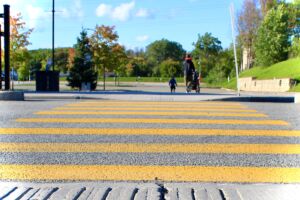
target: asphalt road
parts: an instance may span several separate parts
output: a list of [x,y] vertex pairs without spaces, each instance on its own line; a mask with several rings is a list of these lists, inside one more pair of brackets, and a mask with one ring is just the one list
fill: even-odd
[[176,182],[207,182],[230,183],[300,183],[300,104],[286,103],[210,102],[162,102],[95,100],[48,100],[44,99],[20,102],[0,102],[0,180],[5,181],[50,182],[90,181],[136,181],[141,183],[145,181]]

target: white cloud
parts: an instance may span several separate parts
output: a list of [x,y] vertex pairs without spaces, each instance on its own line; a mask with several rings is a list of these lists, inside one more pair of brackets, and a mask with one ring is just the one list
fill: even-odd
[[100,17],[104,17],[106,16],[111,18],[112,19],[120,21],[127,21],[132,15],[133,10],[135,6],[135,1],[131,1],[131,2],[121,4],[115,7],[112,6],[108,4],[101,4],[97,7],[96,12],[96,16]]
[[69,18],[78,18],[79,20],[83,20],[84,15],[84,11],[82,5],[81,0],[74,0],[73,2],[72,0],[72,5],[68,6],[68,8],[63,7],[55,8],[57,12],[56,14],[58,17]]
[[73,15],[77,16],[78,18],[82,19],[84,15],[84,13],[82,5],[81,0],[75,0],[73,3],[74,5],[71,10]]
[[133,0],[132,2],[126,3],[124,3],[114,8],[112,14],[112,18],[117,20],[124,21],[128,20],[130,16],[130,14],[133,9],[135,5],[135,3]]
[[[30,28],[34,28],[36,30],[40,29],[41,30],[50,23],[52,14],[51,12],[52,8],[52,1],[49,1],[48,7],[42,7],[40,3],[40,1],[34,0],[0,0],[0,5],[5,4],[9,4],[11,8],[11,15],[14,16],[20,12],[23,17],[23,19],[26,23],[26,27]],[[73,0],[71,5],[67,7],[57,7],[55,8],[57,17],[69,18],[73,18],[76,17],[80,19],[82,19],[84,15],[83,9],[82,5],[81,0]]]
[[112,11],[112,7],[109,5],[105,4],[101,4],[97,7],[96,12],[96,16],[101,17],[103,17],[109,15]]
[[150,15],[149,11],[146,9],[142,9],[144,8],[140,9],[139,9],[136,14],[137,17],[149,17]]
[[42,21],[46,19],[49,19],[52,13],[46,12],[40,7],[36,7],[32,5],[27,5],[26,8],[26,10],[28,18],[28,23],[27,25],[31,28],[36,28],[39,21]]
[[143,35],[141,36],[137,36],[136,39],[138,42],[144,42],[148,40],[149,38],[149,36],[147,35]]

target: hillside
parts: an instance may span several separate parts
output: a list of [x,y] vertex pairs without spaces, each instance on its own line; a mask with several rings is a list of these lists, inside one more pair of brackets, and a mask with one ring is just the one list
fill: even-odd
[[[275,64],[269,67],[255,67],[249,70],[245,71],[240,74],[240,77],[255,77],[258,79],[263,79],[284,78],[292,78],[298,81],[298,85],[294,88],[291,90],[300,92],[300,58],[296,58],[294,59],[290,59],[286,61]],[[232,79],[229,83],[225,83],[222,87],[233,89],[235,89],[236,85],[236,79]]]

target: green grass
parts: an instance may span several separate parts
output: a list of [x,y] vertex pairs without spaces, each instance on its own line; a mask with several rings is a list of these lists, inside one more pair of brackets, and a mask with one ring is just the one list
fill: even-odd
[[[291,59],[273,65],[269,67],[255,67],[249,70],[245,71],[240,74],[240,77],[256,77],[256,78],[261,80],[265,79],[282,78],[291,78],[296,80],[300,83],[300,58],[293,58],[295,59]],[[228,84],[227,82],[222,85],[224,88],[235,89],[236,89],[236,80],[234,77]],[[297,86],[291,89],[291,91],[296,92],[300,92],[300,84],[297,85]]]
[[296,79],[300,78],[300,58],[294,58],[296,59],[291,59],[286,61],[275,64],[269,67],[255,67],[249,70],[245,71],[240,74],[240,77],[255,77],[258,79],[264,79],[283,78],[291,78]]

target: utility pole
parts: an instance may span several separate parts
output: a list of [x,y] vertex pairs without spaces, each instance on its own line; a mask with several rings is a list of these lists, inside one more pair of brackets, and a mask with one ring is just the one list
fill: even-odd
[[54,69],[55,63],[55,54],[54,56],[55,52],[54,46],[55,40],[55,0],[52,0],[52,71],[56,70]]
[[234,7],[233,2],[230,7],[231,22],[232,28],[232,37],[234,50],[235,64],[236,72],[237,88],[237,95],[240,96],[239,78],[239,72],[237,59],[236,44],[235,40],[234,21],[235,23],[234,16]]

